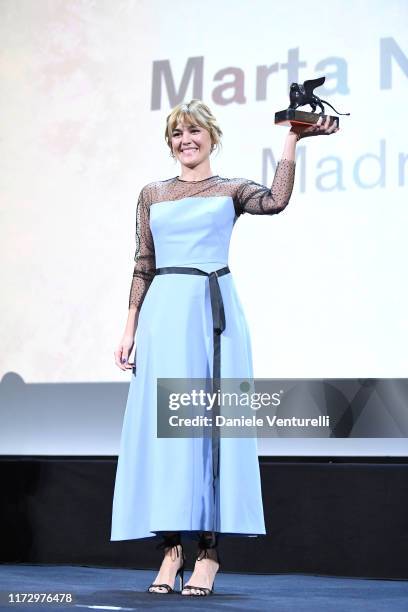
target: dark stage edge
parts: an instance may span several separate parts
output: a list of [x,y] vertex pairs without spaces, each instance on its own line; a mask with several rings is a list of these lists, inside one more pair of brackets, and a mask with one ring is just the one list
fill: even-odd
[[[408,576],[408,457],[271,457],[260,457],[263,498],[267,535],[258,538],[224,537],[220,545],[222,572],[254,574],[297,574],[406,580]],[[157,539],[110,542],[111,513],[114,481],[117,462],[117,457],[17,456],[0,456],[3,499],[0,508],[1,539],[0,562],[10,564],[57,564],[157,570],[163,554],[155,549]],[[193,566],[194,543],[186,540],[185,547],[189,559],[188,570]]]

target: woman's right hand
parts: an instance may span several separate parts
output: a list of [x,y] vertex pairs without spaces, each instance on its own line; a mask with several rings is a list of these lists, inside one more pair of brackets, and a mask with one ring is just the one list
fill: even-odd
[[135,363],[130,363],[128,360],[133,348],[134,344],[134,337],[131,335],[127,335],[125,334],[122,339],[117,349],[114,353],[116,366],[117,365],[121,370],[125,371],[133,368]]

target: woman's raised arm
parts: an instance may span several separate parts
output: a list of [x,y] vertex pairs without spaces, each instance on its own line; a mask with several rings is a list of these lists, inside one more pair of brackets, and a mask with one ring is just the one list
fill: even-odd
[[276,214],[285,209],[289,202],[293,189],[296,163],[295,159],[296,145],[299,139],[309,136],[314,136],[322,134],[327,135],[339,131],[336,122],[329,128],[329,116],[323,125],[321,116],[314,126],[295,125],[291,127],[287,134],[281,159],[278,161],[272,185],[270,188],[250,180],[243,179],[238,186],[234,199],[235,207],[239,214],[245,213],[256,214]]

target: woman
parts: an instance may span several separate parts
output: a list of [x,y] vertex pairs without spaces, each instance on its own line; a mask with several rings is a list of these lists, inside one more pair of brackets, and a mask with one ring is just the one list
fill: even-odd
[[[182,595],[208,595],[212,593],[215,575],[220,566],[217,548],[219,536],[231,535],[259,536],[265,533],[256,438],[220,438],[214,432],[211,437],[157,438],[157,378],[210,378],[217,383],[220,378],[249,378],[253,377],[250,339],[244,313],[227,263],[230,237],[235,222],[241,214],[277,214],[287,206],[292,192],[295,172],[295,148],[298,140],[307,136],[332,133],[338,130],[336,122],[331,127],[320,118],[316,125],[290,127],[271,189],[247,179],[226,179],[212,173],[209,156],[220,144],[222,132],[208,106],[198,99],[175,107],[167,117],[165,139],[175,160],[180,163],[180,176],[147,184],[140,192],[136,215],[136,254],[129,299],[129,313],[124,335],[115,354],[116,365],[123,370],[133,369],[123,425],[113,501],[111,540],[139,539],[161,535],[164,558],[157,576],[148,589],[151,593],[173,593],[176,575],[180,575]],[[180,536],[198,538],[198,553],[192,575],[184,586],[184,554]],[[138,330],[134,363],[128,362]]]

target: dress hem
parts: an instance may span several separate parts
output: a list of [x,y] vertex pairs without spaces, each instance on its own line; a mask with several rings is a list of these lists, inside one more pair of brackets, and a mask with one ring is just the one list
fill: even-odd
[[[141,540],[146,540],[154,538],[161,535],[162,533],[171,532],[179,532],[182,537],[196,539],[197,535],[203,531],[212,531],[210,530],[182,530],[172,528],[174,529],[151,531],[150,535],[136,536],[125,537],[115,538],[110,537],[110,541],[118,541]],[[231,532],[220,532],[216,531],[219,537],[219,538],[227,536],[232,537],[249,537],[253,538],[264,537],[267,535],[266,532],[262,533],[253,533]]]

